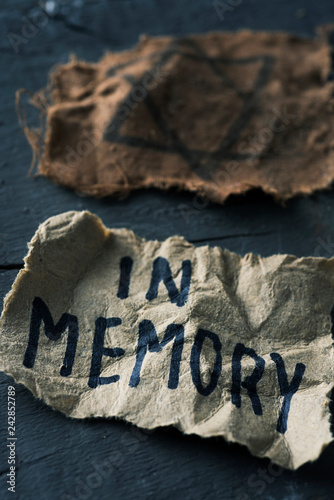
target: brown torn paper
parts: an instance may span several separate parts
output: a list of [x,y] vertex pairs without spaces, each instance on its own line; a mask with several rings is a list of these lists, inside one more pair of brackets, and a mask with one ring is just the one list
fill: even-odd
[[309,39],[283,33],[241,31],[236,33],[212,33],[177,39],[170,37],[155,38],[143,37],[134,49],[118,53],[108,53],[98,64],[74,60],[57,68],[51,79],[51,101],[48,105],[44,92],[37,93],[32,100],[47,116],[45,141],[25,126],[26,134],[35,151],[40,153],[39,172],[56,183],[89,195],[101,197],[114,194],[123,196],[136,189],[155,187],[163,189],[177,188],[199,193],[212,201],[221,203],[231,194],[240,194],[257,187],[281,200],[329,187],[334,178],[334,160],[333,82],[328,81],[331,68],[331,50],[325,36]]
[[29,253],[11,291],[6,298],[0,324],[0,369],[11,375],[49,405],[71,417],[118,417],[147,429],[171,425],[188,434],[197,434],[204,437],[222,436],[228,441],[244,444],[255,456],[268,457],[281,466],[292,469],[317,458],[325,446],[333,440],[330,430],[329,396],[333,386],[333,359],[331,313],[334,302],[334,259],[276,255],[264,258],[251,254],[241,257],[226,250],[204,246],[196,248],[180,237],[174,236],[163,242],[143,240],[127,229],[106,229],[99,218],[86,211],[65,213],[51,218],[41,225],[29,245]]

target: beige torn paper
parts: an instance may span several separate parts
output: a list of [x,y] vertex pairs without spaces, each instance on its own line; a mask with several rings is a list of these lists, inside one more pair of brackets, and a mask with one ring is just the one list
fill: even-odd
[[180,237],[172,237],[163,242],[143,240],[127,229],[106,229],[99,218],[86,211],[65,213],[51,218],[41,225],[29,245],[29,253],[11,291],[6,298],[0,324],[0,369],[13,377],[54,408],[74,418],[95,417],[118,417],[147,429],[171,425],[188,434],[197,434],[204,437],[222,436],[228,441],[244,444],[255,456],[271,458],[276,464],[292,469],[317,458],[325,446],[333,440],[330,430],[329,396],[333,387],[333,359],[331,314],[334,302],[334,259],[276,255],[264,258],[251,254],[241,257],[226,250],[204,246],[196,248]]

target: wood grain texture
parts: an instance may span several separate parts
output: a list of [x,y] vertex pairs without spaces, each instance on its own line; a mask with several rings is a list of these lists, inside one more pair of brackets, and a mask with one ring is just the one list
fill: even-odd
[[[66,62],[73,51],[81,58],[96,60],[108,49],[121,50],[134,45],[143,31],[152,35],[175,34],[244,28],[291,31],[300,35],[313,36],[315,25],[334,21],[333,0],[269,2],[265,0],[242,1],[220,20],[211,1],[202,0],[171,2],[164,0],[105,0],[68,2],[57,15],[48,18],[47,23],[15,53],[8,39],[9,31],[21,35],[24,15],[31,19],[39,8],[37,2],[30,0],[4,0],[1,6],[0,15],[3,31],[0,43],[2,66],[0,101],[2,112],[0,125],[0,293],[2,297],[7,293],[27,250],[27,245],[38,225],[48,217],[67,210],[88,209],[100,216],[108,227],[128,227],[145,238],[162,239],[177,233],[196,244],[218,245],[239,253],[255,252],[265,256],[275,253],[287,253],[331,257],[334,252],[334,190],[329,190],[307,198],[292,199],[284,208],[257,192],[242,198],[231,198],[225,206],[210,205],[199,210],[199,201],[192,195],[174,192],[163,193],[156,191],[139,192],[122,201],[84,198],[53,185],[44,178],[28,178],[27,173],[31,159],[30,149],[18,125],[14,103],[15,90],[23,86],[34,92],[46,84],[48,71],[53,64]],[[270,471],[268,461],[254,458],[242,446],[226,444],[222,439],[204,439],[183,435],[174,430],[160,429],[148,434],[115,420],[96,420],[74,421],[50,409],[21,386],[17,386],[17,455],[19,463],[16,499],[63,499],[67,498],[120,499],[267,499],[288,500],[333,498],[334,447],[333,443],[314,464],[309,464],[294,472],[282,472],[275,478]],[[1,374],[0,479],[0,498],[11,498],[6,493],[6,388],[13,380]],[[86,487],[97,467],[102,474],[104,461],[112,454],[113,471],[92,487]],[[268,474],[269,480],[262,479],[260,474]]]

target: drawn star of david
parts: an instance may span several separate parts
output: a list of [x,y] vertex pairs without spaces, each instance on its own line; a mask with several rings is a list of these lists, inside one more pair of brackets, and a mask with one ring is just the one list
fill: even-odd
[[[242,103],[240,113],[229,128],[227,132],[222,138],[220,145],[215,151],[192,150],[183,142],[177,133],[162,116],[149,91],[142,101],[145,105],[158,130],[168,139],[169,145],[164,145],[144,138],[120,134],[121,125],[131,116],[131,110],[128,117],[122,119],[117,111],[108,126],[104,135],[104,140],[113,143],[125,144],[131,147],[142,148],[181,155],[195,173],[205,179],[210,178],[223,160],[247,161],[251,155],[233,152],[232,148],[237,142],[245,128],[251,120],[263,88],[267,85],[275,60],[272,56],[263,55],[246,58],[234,59],[216,58],[210,57],[193,41],[185,39],[178,41],[173,41],[165,51],[156,52],[142,59],[148,60],[159,57],[157,66],[162,69],[173,56],[178,55],[205,63],[210,71],[214,72],[220,79],[222,83],[222,99],[225,85],[235,90]],[[221,68],[217,63],[222,63],[228,65],[242,65],[253,64],[258,62],[262,63],[256,76],[252,92],[244,92],[238,89],[236,85]],[[118,110],[123,109],[131,95],[131,91],[136,87],[143,85],[152,70],[148,70],[137,81],[129,75],[123,75],[124,80],[131,84],[131,88],[124,100],[118,105]],[[108,76],[113,76],[119,69],[123,69],[133,64],[135,60],[109,68]],[[191,47],[192,52],[183,50],[183,47]]]

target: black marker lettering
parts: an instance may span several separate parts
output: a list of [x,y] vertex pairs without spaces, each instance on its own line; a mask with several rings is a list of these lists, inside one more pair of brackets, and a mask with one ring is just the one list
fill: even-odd
[[171,270],[168,262],[164,257],[159,257],[154,260],[150,286],[146,296],[146,300],[152,300],[158,296],[158,286],[162,280],[167,289],[169,297],[172,303],[174,303],[179,307],[184,306],[188,298],[191,279],[191,260],[186,260],[182,262],[182,274],[180,292],[178,290],[172,277]]
[[41,323],[44,322],[44,331],[46,336],[53,341],[58,341],[63,333],[68,329],[67,345],[63,363],[60,373],[61,376],[66,377],[71,374],[75,356],[79,332],[78,325],[78,321],[76,316],[66,313],[62,314],[60,320],[55,324],[47,306],[41,298],[35,297],[33,302],[28,343],[24,358],[23,365],[28,368],[32,368],[34,365],[38,347]]
[[116,358],[124,354],[126,352],[121,348],[110,348],[104,347],[104,342],[106,329],[110,327],[116,327],[122,323],[121,318],[115,317],[110,318],[98,317],[95,323],[95,331],[93,343],[93,349],[90,373],[88,384],[88,387],[95,388],[99,385],[111,384],[118,381],[120,377],[119,375],[115,375],[108,377],[100,377],[102,357],[103,355]]
[[[235,348],[232,359],[232,386],[231,390],[232,402],[237,408],[241,408],[241,386],[245,388],[251,401],[254,413],[257,415],[262,415],[262,408],[256,387],[262,376],[264,371],[265,361],[262,357],[258,356],[254,350],[246,347],[242,344],[238,343]],[[255,360],[255,367],[251,375],[246,377],[241,383],[241,361],[244,354]]]
[[117,297],[121,299],[125,299],[128,297],[129,293],[129,289],[131,274],[133,263],[133,262],[132,258],[127,256],[128,257],[123,257],[120,262],[120,277],[118,290],[117,295]]
[[[214,333],[210,331],[202,329],[199,329],[196,335],[192,349],[190,363],[192,379],[195,386],[199,393],[204,396],[209,396],[213,392],[217,385],[222,368],[222,361],[221,350],[222,346],[219,337]],[[204,341],[207,338],[211,340],[216,353],[216,357],[209,384],[205,388],[203,385],[201,380],[200,359]]]
[[334,305],[331,310],[331,332],[333,340],[334,340]]
[[281,395],[283,396],[283,401],[276,428],[279,433],[284,434],[287,429],[287,424],[288,416],[290,408],[290,404],[293,396],[298,390],[303,376],[306,368],[304,364],[300,363],[296,363],[295,371],[290,385],[289,385],[285,368],[284,362],[281,356],[277,353],[270,354],[272,360],[275,362],[276,366]]
[[136,362],[129,382],[129,387],[137,387],[140,381],[140,374],[143,361],[148,349],[151,353],[156,352],[160,352],[165,345],[175,338],[172,353],[169,377],[168,386],[169,389],[174,389],[178,388],[180,364],[182,354],[184,339],[184,328],[182,325],[174,324],[168,325],[166,332],[160,344],[152,321],[144,320],[139,324],[139,336],[137,348]]

